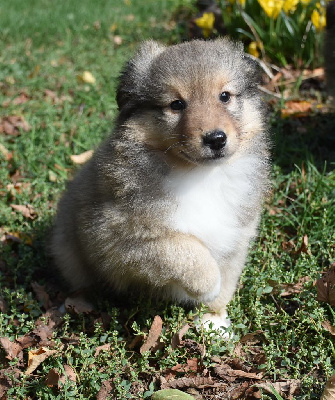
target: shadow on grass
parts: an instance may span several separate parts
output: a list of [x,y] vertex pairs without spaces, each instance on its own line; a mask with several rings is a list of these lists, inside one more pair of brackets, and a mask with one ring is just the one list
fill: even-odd
[[278,118],[273,121],[273,133],[274,137],[273,162],[282,168],[285,173],[295,169],[295,165],[301,166],[304,163],[311,162],[320,171],[330,171],[334,169],[335,161],[335,113],[329,113],[303,117],[294,117],[283,119]]

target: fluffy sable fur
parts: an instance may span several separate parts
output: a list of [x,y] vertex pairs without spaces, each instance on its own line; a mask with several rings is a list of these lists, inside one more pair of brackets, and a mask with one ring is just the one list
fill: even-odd
[[121,76],[117,93],[117,100],[120,111],[113,135],[99,147],[92,158],[79,172],[70,184],[59,204],[52,240],[52,252],[61,271],[74,290],[95,284],[102,285],[118,292],[143,289],[182,302],[204,302],[213,313],[208,317],[218,325],[225,325],[225,308],[233,295],[245,261],[250,240],[255,236],[262,206],[262,199],[268,187],[268,143],[264,120],[264,109],[257,89],[258,73],[252,61],[244,56],[242,46],[225,39],[212,41],[193,41],[169,47],[165,47],[153,41],[145,42],[126,66]]

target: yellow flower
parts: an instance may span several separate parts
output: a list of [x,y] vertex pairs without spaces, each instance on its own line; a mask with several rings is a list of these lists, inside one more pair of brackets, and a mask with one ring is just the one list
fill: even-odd
[[312,1],[310,0],[300,0],[301,3],[305,6],[306,6]]
[[231,5],[238,3],[244,8],[245,6],[246,0],[228,0]]
[[259,58],[260,54],[258,50],[258,47],[256,42],[254,41],[250,43],[248,49],[249,54],[253,55],[255,57]]
[[321,6],[320,3],[318,3],[316,4],[317,8],[313,10],[311,17],[312,22],[316,29],[316,31],[320,31],[324,29],[326,25],[326,16],[324,7]]
[[299,0],[284,0],[284,2],[283,9],[286,14],[291,13],[293,13],[296,9],[299,2]]
[[276,19],[278,16],[284,4],[284,0],[258,0],[259,3],[267,15],[271,18],[272,18]]
[[200,17],[196,19],[195,20],[196,25],[200,28],[202,29],[204,37],[209,37],[213,29],[215,18],[213,11],[208,13],[205,13]]

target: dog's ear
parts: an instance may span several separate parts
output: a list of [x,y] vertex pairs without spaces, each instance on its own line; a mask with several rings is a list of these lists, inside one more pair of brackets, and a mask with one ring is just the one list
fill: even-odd
[[139,49],[133,58],[127,63],[120,76],[116,96],[117,103],[120,110],[124,109],[125,107],[130,108],[134,101],[138,102],[143,94],[141,89],[146,86],[145,83],[148,78],[148,74],[150,67],[157,56],[165,50],[165,46],[161,45],[154,41],[150,40],[150,41],[143,42]]

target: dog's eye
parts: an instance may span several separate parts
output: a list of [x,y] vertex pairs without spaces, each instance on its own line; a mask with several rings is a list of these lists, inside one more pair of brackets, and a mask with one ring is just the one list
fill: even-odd
[[176,100],[174,101],[170,104],[170,106],[171,110],[176,111],[181,111],[185,109],[186,107],[186,105],[184,101],[180,100]]
[[231,97],[230,93],[228,92],[222,92],[220,95],[220,100],[224,103],[230,102],[229,101]]

